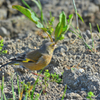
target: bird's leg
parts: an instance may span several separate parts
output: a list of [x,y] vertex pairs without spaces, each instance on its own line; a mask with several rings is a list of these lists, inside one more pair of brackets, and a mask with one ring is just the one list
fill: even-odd
[[[31,71],[32,74],[39,76],[44,77],[44,75],[40,75]],[[29,72],[29,69],[26,70]]]
[[44,75],[40,75],[36,73],[32,72],[32,74],[39,76],[44,77]]

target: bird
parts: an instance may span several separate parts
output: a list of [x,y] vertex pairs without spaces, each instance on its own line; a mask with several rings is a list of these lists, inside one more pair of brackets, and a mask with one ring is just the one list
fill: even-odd
[[53,52],[56,46],[57,45],[53,42],[47,42],[43,44],[40,48],[40,49],[35,50],[28,53],[20,56],[16,58],[11,59],[10,58],[11,62],[9,62],[3,65],[0,66],[3,67],[7,65],[13,65],[11,64],[17,65],[21,65],[32,71],[36,70],[40,70],[47,66],[50,62],[52,58]]

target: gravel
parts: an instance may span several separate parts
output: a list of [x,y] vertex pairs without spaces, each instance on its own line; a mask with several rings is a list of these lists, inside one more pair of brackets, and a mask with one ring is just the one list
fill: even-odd
[[[61,41],[58,42],[57,47],[54,51],[54,53],[52,59],[50,63],[45,69],[48,69],[50,73],[55,73],[59,74],[63,81],[59,84],[55,82],[48,82],[48,86],[46,90],[46,95],[42,93],[39,99],[40,100],[61,100],[62,97],[64,93],[66,83],[67,85],[67,90],[65,94],[64,100],[86,100],[87,94],[91,90],[94,94],[93,100],[100,100],[100,47],[100,43],[99,34],[97,31],[93,31],[92,34],[89,30],[89,25],[86,23],[91,22],[93,25],[93,30],[95,30],[96,24],[100,25],[99,20],[100,20],[99,11],[100,10],[99,5],[99,0],[77,0],[76,3],[78,10],[84,19],[85,23],[84,25],[80,20],[79,22],[79,26],[82,31],[81,33],[85,42],[92,48],[94,52],[91,52],[85,44],[82,39],[79,38],[74,34],[68,31],[65,35],[65,39]],[[5,2],[5,0],[1,0],[0,3],[0,10],[5,10],[4,14],[2,14],[2,19],[0,16],[0,35],[3,36],[4,44],[4,50],[8,50],[8,54],[0,55],[0,64],[4,64],[10,61],[9,59],[15,57],[19,56],[21,54],[37,49],[45,42],[50,41],[48,38],[43,38],[46,36],[45,33],[35,27],[34,23],[33,23],[27,19],[17,11],[15,11],[10,7],[14,4],[18,4],[22,5],[22,3],[18,0],[19,1],[11,0]],[[4,91],[6,95],[7,98],[12,98],[11,81],[11,76],[13,76],[14,87],[16,99],[18,99],[17,80],[17,73],[19,77],[19,82],[25,81],[25,83],[29,82],[33,84],[37,78],[37,76],[32,74],[32,72],[28,71],[24,68],[22,66],[8,65],[0,69],[0,85],[2,80],[2,75],[4,72],[5,81],[4,85],[5,85]],[[43,7],[43,11],[46,18],[47,20],[49,17],[49,12],[51,11],[52,13],[56,18],[54,25],[56,25],[58,22],[59,15],[62,10],[64,10],[67,16],[70,14],[75,12],[73,8],[73,5],[71,0],[65,0],[59,1],[55,0],[40,0],[42,3]],[[35,90],[35,94],[40,93],[44,85],[37,85]],[[39,15],[39,12],[37,8],[34,3],[32,4],[30,0],[30,2],[26,0],[33,8]],[[91,37],[93,37],[94,43],[94,49],[92,45],[93,45]],[[75,25],[76,27],[75,19],[73,19],[73,25]],[[62,71],[63,73],[64,71],[63,76],[62,75]],[[43,80],[41,76],[40,78],[42,80]],[[23,95],[23,99],[24,97],[26,95]]]
[[[67,91],[65,97],[65,99],[78,99],[76,100],[85,99],[86,97],[88,92],[91,91],[95,94],[95,97],[94,98],[98,100],[100,99],[98,95],[99,95],[100,91],[100,55],[99,57],[100,53],[99,51],[95,52],[96,53],[90,52],[81,39],[77,38],[77,39],[78,40],[74,41],[75,35],[73,39],[71,35],[69,39],[68,33],[66,33],[65,38],[63,41],[59,41],[58,45],[54,52],[53,57],[50,64],[46,67],[50,72],[51,73],[55,73],[55,72],[61,76],[61,73],[64,72],[63,77],[62,76],[63,82],[60,84],[58,84],[54,82],[48,82],[49,86],[47,88],[47,94],[45,95],[42,94],[39,99],[42,100],[44,99],[42,98],[46,98],[49,100],[54,100],[52,99],[60,100],[64,92],[64,87],[67,83]],[[0,61],[2,61],[2,64],[9,62],[9,58],[16,57],[20,55],[21,52],[22,54],[38,48],[42,45],[42,42],[47,41],[48,41],[48,39],[44,39],[42,36],[38,36],[38,35],[36,32],[32,31],[28,31],[21,36],[21,33],[18,38],[14,39],[10,39],[6,37],[4,39],[4,49],[7,49],[9,54],[2,55],[0,58]],[[34,76],[30,71],[29,73],[26,69],[19,66],[12,65],[8,65],[1,69],[0,73],[1,75],[0,76],[2,76],[2,72],[4,72],[5,79],[5,83],[6,81],[8,83],[11,78],[11,75],[15,73],[14,77],[13,79],[15,80],[14,85],[15,89],[16,88],[17,86],[17,81],[16,83],[17,78],[16,73],[18,73],[20,82],[24,80],[25,80],[26,84],[29,81],[33,83],[37,76]],[[35,93],[40,93],[42,87],[37,86],[36,89]],[[11,91],[11,85],[9,85],[5,88],[8,88],[4,91],[6,92]],[[98,38],[94,35],[94,40],[96,41],[96,45],[100,45],[99,44]],[[15,90],[16,96],[17,98],[17,89],[16,89]],[[9,92],[8,95],[9,93],[8,97],[10,98],[11,93]],[[85,33],[90,31],[88,30]],[[98,33],[93,33],[93,34],[97,34]],[[88,41],[90,40],[88,37]],[[73,32],[72,35],[74,35]]]

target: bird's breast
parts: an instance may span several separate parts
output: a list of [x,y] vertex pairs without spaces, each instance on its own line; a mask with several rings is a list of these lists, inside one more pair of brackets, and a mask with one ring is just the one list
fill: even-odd
[[39,61],[35,63],[33,62],[28,62],[30,63],[23,62],[22,65],[27,68],[31,70],[40,70],[47,66],[50,62],[52,57],[51,55],[44,54],[39,60]]

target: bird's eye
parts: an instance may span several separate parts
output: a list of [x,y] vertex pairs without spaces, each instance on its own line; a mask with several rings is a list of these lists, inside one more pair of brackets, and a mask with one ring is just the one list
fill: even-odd
[[54,47],[54,44],[51,46]]
[[56,47],[55,46],[55,44],[52,44],[52,48]]

